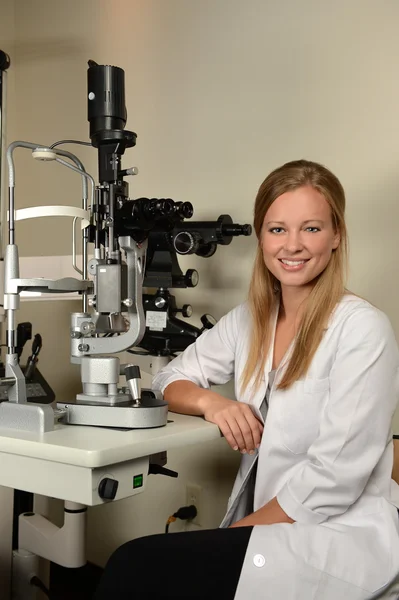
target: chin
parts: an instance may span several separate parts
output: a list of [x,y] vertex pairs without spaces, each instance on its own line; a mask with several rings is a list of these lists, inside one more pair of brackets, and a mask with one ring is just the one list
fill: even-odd
[[283,282],[282,285],[286,288],[296,288],[298,289],[305,288],[310,285],[311,282],[302,282],[298,283],[288,282]]
[[287,277],[283,277],[279,278],[280,284],[287,287],[299,287],[297,288],[308,286],[315,279],[307,277],[305,278],[294,277],[291,276]]

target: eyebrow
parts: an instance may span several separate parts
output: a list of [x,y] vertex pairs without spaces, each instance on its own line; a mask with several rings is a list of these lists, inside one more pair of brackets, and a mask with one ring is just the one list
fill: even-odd
[[[313,223],[316,222],[324,224],[323,223],[325,222],[319,219],[310,219],[303,222],[302,225],[305,225],[309,223]],[[266,224],[269,226],[271,224],[281,225],[285,225],[285,223],[280,221],[270,221]]]

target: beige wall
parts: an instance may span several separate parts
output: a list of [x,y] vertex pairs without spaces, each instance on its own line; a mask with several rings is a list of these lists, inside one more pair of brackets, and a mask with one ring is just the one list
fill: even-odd
[[[47,143],[65,137],[87,139],[86,104],[86,60],[119,65],[125,69],[129,127],[138,133],[137,147],[127,152],[125,165],[138,165],[141,174],[131,183],[131,196],[161,196],[194,202],[196,219],[209,219],[228,212],[239,222],[250,222],[256,188],[271,169],[290,159],[302,157],[323,162],[339,176],[347,190],[351,259],[350,287],[386,311],[399,337],[397,237],[399,218],[399,114],[398,39],[399,4],[393,0],[301,0],[200,0],[16,0],[16,37],[15,60],[17,137]],[[187,477],[206,486],[207,526],[216,525],[223,510],[235,458],[219,443],[215,460],[212,448],[193,449],[190,462],[171,452],[169,465],[182,470],[180,481],[152,479],[153,494],[90,512],[90,550],[92,558],[102,563],[111,549],[133,535],[161,531],[166,516],[184,501],[184,483]],[[200,267],[201,286],[180,294],[180,298],[193,303],[198,313],[213,312],[217,318],[246,297],[255,240],[238,239],[228,248],[221,248],[211,260],[182,259],[183,268]],[[79,179],[55,165],[38,165],[20,151],[17,164],[17,206],[58,203],[79,204]],[[24,304],[24,319],[31,313],[35,329],[48,327],[45,341],[53,356],[43,353],[41,365],[62,395],[71,367],[65,363],[69,337],[65,327],[67,304],[59,303]],[[17,228],[22,255],[62,255],[70,253],[70,231],[67,223],[40,222]],[[95,175],[96,159],[95,150],[76,149]],[[217,487],[222,472],[226,483],[221,491]]]
[[[1,0],[0,36],[0,49],[9,54],[11,58],[15,55],[15,29],[14,0]],[[10,100],[8,107],[8,112],[6,121],[7,131],[10,137],[15,134],[14,89],[15,69],[10,69],[7,74],[8,95]]]

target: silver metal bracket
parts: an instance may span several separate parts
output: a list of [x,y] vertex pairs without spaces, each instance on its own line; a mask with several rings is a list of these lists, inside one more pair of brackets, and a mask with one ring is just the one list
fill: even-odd
[[54,412],[50,405],[43,405],[32,403],[21,404],[7,401],[0,402],[0,429],[10,429],[35,433],[45,433],[54,429]]
[[21,404],[27,404],[26,384],[24,375],[19,365],[17,354],[7,354],[6,359],[5,376],[14,380],[14,384],[9,387],[8,394],[8,398],[10,402]]
[[[27,402],[25,378],[18,363],[18,359],[16,354],[6,355],[6,379],[8,388],[8,401],[4,401],[0,403],[0,429],[10,429],[24,431],[41,434],[50,431],[54,430],[54,412],[51,406]],[[9,380],[14,380],[14,383],[9,384]]]

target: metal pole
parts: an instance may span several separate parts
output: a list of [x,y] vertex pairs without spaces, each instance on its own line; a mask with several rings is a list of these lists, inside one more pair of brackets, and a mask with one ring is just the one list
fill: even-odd
[[5,188],[4,184],[5,160],[4,161],[6,146],[5,120],[6,112],[6,80],[7,76],[6,72],[10,65],[10,58],[4,51],[0,50],[0,261],[4,258],[5,231],[6,215]]
[[[6,111],[6,80],[7,76],[6,72],[10,65],[10,58],[4,51],[0,50],[0,263],[3,263],[6,242],[7,210],[7,204],[5,194],[5,167],[6,163],[5,159],[6,151],[6,129],[5,125]],[[2,342],[2,322],[4,319],[4,310],[2,309],[2,314],[0,317],[0,339]],[[4,281],[0,281],[0,303],[3,304],[3,297],[1,293],[4,285]],[[0,269],[0,277],[2,277],[3,269]],[[0,367],[2,364],[0,352]]]
[[[8,488],[0,487],[0,499],[2,510],[0,526],[2,531],[2,538],[0,546],[0,559],[1,563],[0,576],[0,597],[5,598],[10,597],[11,585],[12,532],[13,514],[13,498],[14,490]],[[6,71],[10,65],[10,58],[6,53],[0,50],[0,262],[4,259],[6,212],[7,203],[5,200],[5,187],[4,183],[6,142],[5,127],[6,103]],[[3,287],[3,283],[0,283],[0,291]],[[0,339],[1,335],[1,321],[0,323]],[[1,298],[0,303],[4,300]]]

